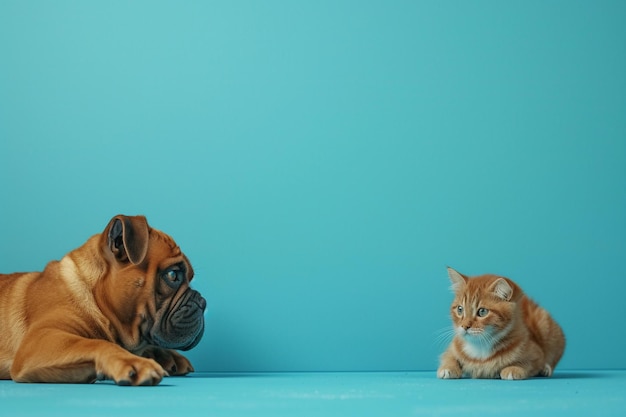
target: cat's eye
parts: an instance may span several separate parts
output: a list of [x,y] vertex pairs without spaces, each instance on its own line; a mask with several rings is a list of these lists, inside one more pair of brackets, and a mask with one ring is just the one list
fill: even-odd
[[485,308],[479,308],[477,313],[478,317],[485,317],[489,312],[489,310]]
[[459,305],[459,306],[456,307],[456,312],[459,316],[463,314],[463,307]]

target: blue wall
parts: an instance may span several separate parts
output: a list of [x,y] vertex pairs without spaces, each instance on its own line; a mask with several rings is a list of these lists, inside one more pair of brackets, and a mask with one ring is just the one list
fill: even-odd
[[569,344],[561,368],[626,368],[624,348],[626,219],[626,3],[622,1],[425,2],[409,1],[190,1],[186,2],[124,1],[1,1],[0,8],[0,271],[38,270],[103,229],[112,215],[144,213],[152,225],[173,235],[197,268],[197,287],[210,302],[205,340],[190,355],[199,370],[381,370],[434,369],[445,344],[437,337],[448,324],[449,293],[445,265],[469,274],[493,272],[510,276],[552,312],[565,329]]

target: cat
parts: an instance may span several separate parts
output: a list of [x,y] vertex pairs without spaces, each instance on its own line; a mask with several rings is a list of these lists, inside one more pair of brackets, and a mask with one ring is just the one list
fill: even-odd
[[565,349],[565,337],[561,328],[546,311],[525,295],[519,286],[510,279],[493,275],[484,275],[470,278],[448,267],[448,273],[455,297],[450,310],[455,335],[447,350],[441,356],[437,376],[442,379],[454,379],[466,376],[473,378],[499,378],[507,380],[525,379],[536,376],[551,376]]

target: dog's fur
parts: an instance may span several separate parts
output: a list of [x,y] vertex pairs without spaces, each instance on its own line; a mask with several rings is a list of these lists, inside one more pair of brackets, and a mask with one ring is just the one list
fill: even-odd
[[199,293],[190,288],[194,269],[171,237],[149,226],[144,216],[119,216],[112,218],[103,233],[93,236],[82,246],[72,251],[60,260],[50,262],[42,272],[0,274],[0,379],[12,379],[19,382],[92,382],[99,379],[110,379],[121,385],[157,385],[166,375],[183,375],[193,371],[190,361],[173,349],[188,350],[198,343],[204,331],[203,313],[206,303]]

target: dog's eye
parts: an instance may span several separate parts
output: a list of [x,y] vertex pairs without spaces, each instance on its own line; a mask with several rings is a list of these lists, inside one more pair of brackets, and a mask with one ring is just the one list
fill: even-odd
[[183,274],[182,270],[178,269],[168,269],[163,275],[163,276],[167,283],[171,286],[176,286],[182,282],[183,278]]

